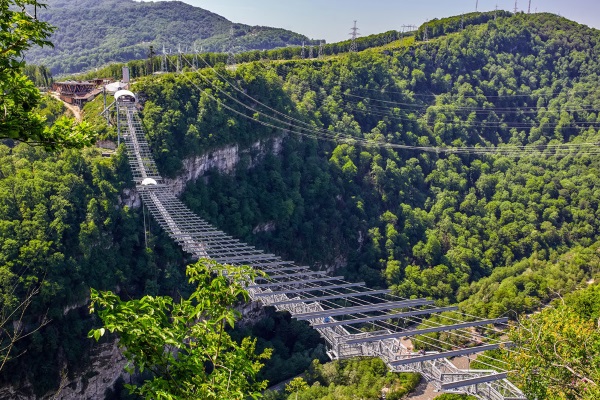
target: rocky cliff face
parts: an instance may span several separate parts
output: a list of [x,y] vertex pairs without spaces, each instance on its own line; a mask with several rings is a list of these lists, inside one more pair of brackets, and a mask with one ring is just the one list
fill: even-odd
[[221,173],[230,174],[234,172],[241,159],[244,157],[249,161],[248,168],[251,168],[261,161],[265,155],[270,153],[279,154],[282,148],[283,137],[278,137],[258,141],[248,148],[240,149],[238,145],[231,145],[208,153],[203,155],[187,159],[183,161],[183,169],[177,178],[166,181],[176,195],[180,195],[185,189],[186,183],[195,181],[204,176],[209,170],[216,170]]
[[104,400],[106,390],[113,387],[118,379],[122,377],[127,380],[128,375],[123,371],[127,361],[123,356],[118,348],[116,340],[109,343],[99,344],[93,348],[91,356],[92,362],[84,372],[76,376],[72,379],[68,379],[68,369],[62,371],[63,378],[57,391],[53,391],[41,397],[36,397],[32,392],[31,385],[26,384],[22,387],[17,388],[10,386],[6,386],[0,389],[0,399],[27,400],[33,400],[37,399],[48,400]]
[[[252,146],[242,149],[237,145],[233,145],[214,150],[205,154],[186,159],[182,161],[183,167],[181,173],[175,179],[166,179],[166,183],[173,191],[176,195],[180,195],[185,189],[187,183],[202,178],[209,170],[215,170],[221,173],[232,174],[243,157],[248,161],[247,167],[251,168],[261,161],[269,153],[276,154],[280,154],[282,149],[283,137],[274,137],[276,138],[265,139],[255,142]],[[141,205],[141,201],[137,192],[135,189],[125,189],[120,196],[121,204],[131,207],[136,208]]]
[[120,377],[127,379],[128,375],[124,370],[127,361],[123,356],[117,345],[116,341],[105,344],[97,345],[92,355],[92,363],[86,372],[70,381],[64,381],[61,385],[61,389],[57,396],[55,393],[45,397],[45,399],[80,400],[80,399],[93,400],[104,400],[106,390],[113,387]]

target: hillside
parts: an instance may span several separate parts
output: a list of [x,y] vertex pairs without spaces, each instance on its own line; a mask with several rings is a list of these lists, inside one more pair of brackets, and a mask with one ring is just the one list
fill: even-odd
[[[460,303],[463,310],[481,316],[515,315],[536,310],[560,293],[570,292],[598,277],[600,261],[599,159],[584,148],[560,156],[549,150],[529,154],[515,150],[502,154],[449,154],[390,148],[387,144],[424,147],[473,146],[543,146],[553,143],[599,142],[600,64],[595,56],[600,42],[599,32],[551,14],[478,16],[463,30],[457,27],[458,17],[428,23],[430,42],[404,39],[354,54],[329,55],[321,60],[282,60],[285,50],[274,50],[273,62],[248,62],[230,70],[220,66],[195,73],[169,74],[140,78],[134,89],[145,101],[142,118],[162,173],[173,178],[182,172],[183,160],[227,146],[250,148],[260,139],[282,138],[280,153],[267,154],[256,164],[244,156],[232,175],[211,171],[205,178],[189,184],[182,198],[191,208],[223,230],[260,248],[305,264],[339,268],[350,280],[365,281],[372,287],[389,287],[402,296],[427,296],[442,304]],[[0,146],[0,256],[5,293],[17,281],[28,284],[45,275],[42,294],[32,307],[28,322],[33,325],[47,309],[53,322],[19,344],[20,357],[2,372],[1,381],[39,395],[57,388],[65,362],[69,376],[87,369],[92,343],[84,336],[94,322],[84,308],[68,308],[85,302],[89,287],[117,289],[127,297],[159,293],[178,294],[184,284],[181,254],[152,221],[146,229],[143,209],[123,205],[130,177],[123,153],[104,159],[95,151],[50,155],[23,145],[13,150]],[[292,324],[279,314],[269,316],[248,332],[267,335],[258,344],[277,348],[266,376],[285,380],[284,373],[301,371],[323,349],[309,348],[315,341]],[[101,98],[88,107],[88,117],[102,124],[93,107],[101,108]],[[111,135],[111,129],[98,125],[103,134]]]
[[153,45],[157,54],[161,54],[163,46],[175,53],[179,45],[190,52],[194,45],[207,51],[219,51],[228,50],[230,46],[230,28],[234,30],[234,52],[256,49],[260,50],[299,44],[308,39],[304,36],[283,29],[235,24],[220,16],[203,9],[178,1],[138,2],[131,0],[47,0],[48,8],[39,10],[37,15],[57,28],[50,40],[54,43],[54,48],[34,49],[28,53],[27,59],[29,63],[46,65],[55,74],[79,72],[98,67],[110,62],[120,62],[148,57],[149,46]]
[[[166,76],[141,82],[137,88],[149,97],[143,116],[158,159],[166,174],[176,174],[182,158],[230,143],[248,143],[262,136],[282,135],[280,130],[241,118],[210,99],[208,88],[228,107],[288,130],[281,155],[249,169],[239,169],[235,175],[211,174],[210,180],[191,185],[183,196],[194,209],[221,228],[260,247],[304,263],[346,265],[346,276],[377,286],[391,286],[402,296],[427,296],[448,304],[464,300],[464,310],[480,315],[496,316],[533,310],[557,292],[571,290],[599,272],[588,266],[598,262],[600,220],[596,212],[598,203],[598,160],[584,151],[563,156],[553,154],[449,155],[379,147],[377,142],[417,146],[470,146],[531,145],[598,140],[598,64],[593,55],[600,38],[600,32],[550,14],[518,15],[489,21],[430,41],[319,60],[241,65],[236,71],[208,70],[196,75]],[[300,129],[300,122],[274,123],[273,112],[257,104],[256,99],[276,110],[289,110],[296,119],[313,127]],[[214,80],[236,82],[252,99],[224,83],[220,90],[211,84]],[[343,134],[353,136],[357,141],[313,140],[318,136],[332,138]],[[246,110],[229,97],[252,106]],[[275,228],[267,231],[255,228],[268,225]],[[363,146],[360,138],[374,141]],[[453,19],[434,24],[454,24]]]

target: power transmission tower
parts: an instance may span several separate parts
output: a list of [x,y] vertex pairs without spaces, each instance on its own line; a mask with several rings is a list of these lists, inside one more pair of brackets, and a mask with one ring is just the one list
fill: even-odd
[[357,52],[358,50],[356,40],[359,34],[358,35],[357,20],[354,20],[354,25],[352,29],[351,27],[351,34],[350,32],[351,37],[352,43],[351,42],[350,52]]
[[193,52],[194,50],[193,66],[194,70],[197,70],[198,68],[198,50],[196,44],[194,44]]
[[531,0],[529,0],[528,10],[528,14],[532,13],[531,12]]
[[154,48],[151,44],[151,46],[149,46],[149,53],[148,55],[150,66],[149,70],[151,71],[151,74],[154,74],[154,62],[153,62],[155,54]]
[[462,32],[464,29],[464,15],[462,15],[461,18],[461,26],[460,28]]
[[401,40],[405,39],[404,38],[405,29],[406,30],[410,30],[411,25],[402,25],[401,28],[402,28],[401,35]]
[[230,31],[230,44],[227,61],[227,65],[234,65],[235,63],[235,57],[233,43],[234,30],[233,26],[231,26]]
[[178,73],[182,72],[182,55],[181,46],[182,45],[178,44],[178,48],[177,63],[177,73]]
[[304,59],[305,57],[305,43],[303,40],[301,50],[301,59]]
[[318,58],[323,58],[324,54],[324,46],[323,41],[320,41],[318,53]]
[[515,0],[514,13],[515,15],[518,11],[518,0]]
[[498,19],[497,18],[498,5],[496,4],[494,15],[494,20]]
[[164,45],[163,43],[162,55],[161,68],[162,72],[167,72],[167,53]]
[[478,12],[478,0],[476,0],[476,12]]
[[307,58],[312,59],[313,59],[313,45],[311,45],[313,44],[309,45],[309,57]]

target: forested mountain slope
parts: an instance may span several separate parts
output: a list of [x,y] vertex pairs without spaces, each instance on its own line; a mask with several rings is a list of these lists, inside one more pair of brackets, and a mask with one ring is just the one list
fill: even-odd
[[[251,146],[259,138],[284,137],[281,153],[253,166],[243,157],[234,175],[214,173],[189,186],[183,197],[190,206],[220,228],[260,248],[300,262],[321,265],[343,264],[349,279],[365,280],[372,286],[389,286],[403,296],[429,296],[443,303],[461,302],[464,310],[486,317],[534,310],[557,293],[570,291],[598,275],[600,263],[599,160],[585,151],[574,150],[572,154],[452,155],[386,148],[381,142],[419,146],[466,146],[541,145],[552,143],[599,142],[599,32],[553,15],[543,14],[478,18],[462,32],[453,18],[428,23],[430,42],[411,39],[363,51],[318,59],[246,63],[227,69],[222,65],[196,73],[166,74],[141,79],[134,88],[145,101],[143,120],[163,174],[173,177],[181,171],[182,160],[227,145]],[[144,210],[124,207],[122,195],[131,181],[123,152],[107,160],[96,151],[50,154],[22,145],[15,148],[0,146],[0,263],[2,300],[9,305],[14,284],[35,285],[42,275],[41,292],[26,316],[29,327],[38,324],[46,311],[53,322],[19,344],[17,353],[27,352],[2,371],[1,382],[26,387],[38,396],[58,387],[64,364],[68,377],[86,367],[91,343],[85,336],[92,323],[85,308],[70,308],[85,303],[89,287],[118,290],[125,298],[158,293],[177,295],[184,286],[181,252],[152,223],[144,227]],[[309,334],[292,344],[291,359],[298,365],[321,352],[308,348]],[[274,356],[274,376],[281,378],[283,359]],[[251,331],[274,331],[270,320]],[[282,354],[284,339],[268,338]],[[283,337],[291,325],[288,320],[280,325]],[[300,121],[312,128],[299,130]],[[277,115],[265,105],[288,116]]]
[[[182,158],[222,144],[246,141],[262,135],[286,135],[282,154],[250,169],[242,165],[234,176],[216,174],[191,186],[183,197],[193,208],[226,231],[265,249],[302,262],[328,264],[345,259],[347,276],[377,286],[391,286],[402,296],[430,296],[445,304],[463,300],[466,311],[489,316],[533,310],[556,292],[571,290],[597,273],[600,220],[598,213],[598,159],[581,150],[562,157],[552,154],[450,155],[384,148],[375,141],[418,146],[466,146],[535,145],[569,142],[598,142],[598,53],[600,32],[550,14],[515,15],[485,22],[429,41],[319,60],[242,64],[234,71],[224,69],[146,80],[136,88],[149,97],[143,115],[157,158],[167,174],[176,174]],[[330,138],[340,133],[375,142],[369,144],[313,139],[324,134],[297,129],[299,122],[288,120],[283,125],[258,113],[275,115],[255,100],[330,132]],[[216,76],[217,72],[255,99],[250,99]],[[229,111],[225,105],[266,124],[260,125]],[[437,26],[455,23],[456,18],[432,22]],[[230,98],[251,106],[251,112]],[[273,230],[255,229],[269,223]],[[210,96],[218,96],[222,103],[217,105]]]
[[[47,65],[54,74],[80,72],[111,62],[120,62],[148,57],[149,46],[153,45],[157,54],[162,54],[162,46],[166,46],[167,51],[177,52],[180,44],[182,49],[192,53],[193,45],[199,49],[203,47],[205,51],[228,51],[232,45],[235,52],[254,49],[264,50],[289,45],[299,45],[309,38],[283,29],[235,24],[220,16],[206,10],[178,1],[137,2],[132,0],[46,0],[47,8],[38,10],[38,15],[42,20],[47,21],[57,28],[51,38],[55,48],[38,48],[28,52],[27,59],[30,63]],[[230,39],[230,31],[233,27],[233,44]]]
[[[86,337],[94,322],[86,307],[91,287],[115,290],[133,297],[143,293],[176,293],[187,290],[183,268],[183,255],[172,243],[150,233],[149,244],[153,250],[146,249],[144,241],[144,225],[138,209],[128,207],[123,202],[123,189],[130,186],[131,175],[125,155],[121,150],[111,158],[102,158],[100,149],[70,150],[53,153],[26,144],[0,143],[0,304],[2,312],[2,359],[10,351],[9,358],[0,375],[0,398],[16,398],[4,390],[10,385],[18,394],[39,398],[49,392],[55,393],[62,379],[67,381],[90,368],[90,355],[95,345]],[[40,106],[40,111],[50,124],[64,112],[63,104],[48,96]],[[23,327],[24,338],[9,349],[8,335],[13,333]],[[38,290],[21,317],[21,305],[27,294]]]

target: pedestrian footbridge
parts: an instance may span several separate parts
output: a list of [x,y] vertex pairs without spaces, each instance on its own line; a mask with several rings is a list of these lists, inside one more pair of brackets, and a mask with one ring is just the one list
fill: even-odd
[[[452,362],[452,358],[469,356],[500,347],[511,347],[510,343],[478,333],[484,329],[499,338],[497,326],[507,323],[507,318],[491,319],[465,319],[463,314],[458,313],[457,307],[436,307],[433,301],[426,299],[405,299],[396,297],[388,290],[374,290],[367,287],[364,282],[348,282],[341,276],[331,276],[281,259],[275,255],[266,253],[240,241],[215,228],[191,212],[164,184],[153,159],[137,112],[135,98],[128,94],[117,96],[116,104],[119,130],[126,146],[133,176],[143,202],[158,223],[182,249],[197,258],[210,258],[222,264],[248,265],[266,272],[269,278],[259,278],[247,288],[251,299],[281,311],[288,311],[294,319],[307,321],[327,342],[329,356],[333,359],[356,357],[379,357],[394,371],[418,372],[442,391],[464,393],[488,400],[515,400],[526,399],[522,392],[507,380],[507,371],[499,370],[460,369]],[[419,340],[418,335],[445,331],[477,346],[464,348],[450,347],[440,340],[430,338],[439,351],[418,352],[413,350],[411,343]],[[433,323],[421,318],[438,313],[445,323]],[[486,356],[480,356],[479,361],[485,364]]]

